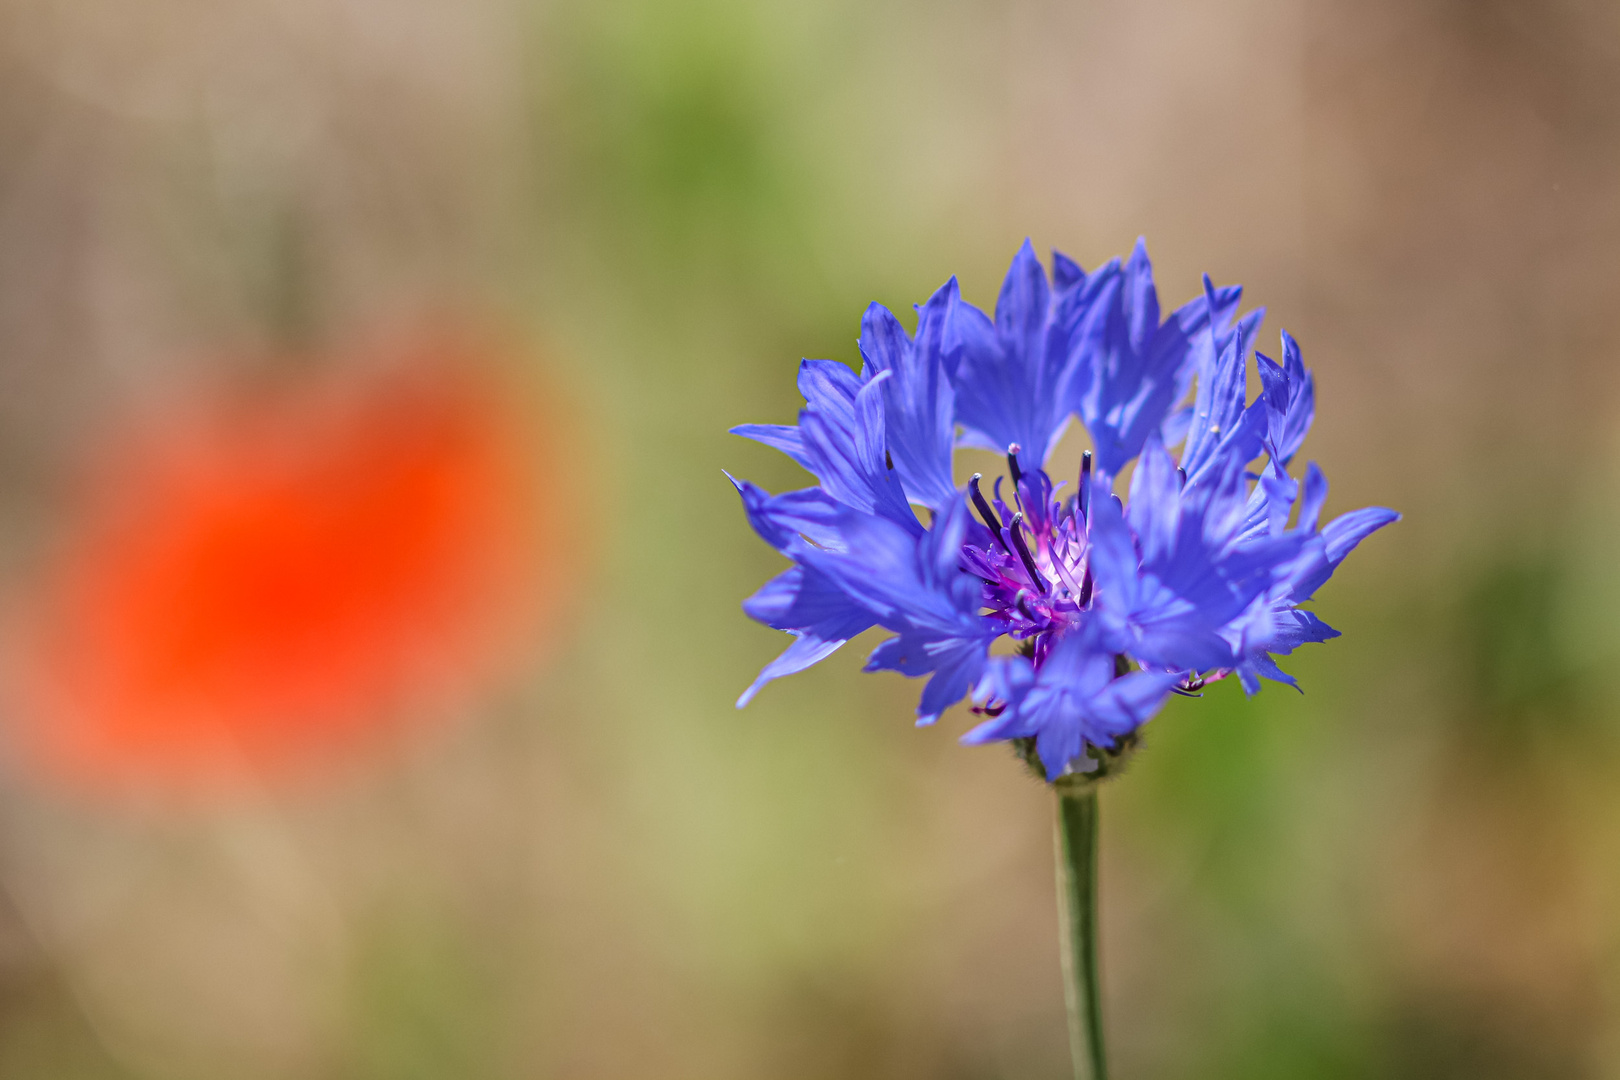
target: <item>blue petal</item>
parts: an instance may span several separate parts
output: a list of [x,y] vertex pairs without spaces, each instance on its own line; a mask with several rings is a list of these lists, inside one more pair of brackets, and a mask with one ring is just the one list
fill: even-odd
[[1051,722],[1053,714],[1049,711],[1042,714],[1041,720],[1046,722],[1038,727],[1036,738],[1036,751],[1048,781],[1055,780],[1084,754],[1084,739],[1081,727],[1078,723]]
[[1303,442],[1314,418],[1314,378],[1303,364],[1297,342],[1285,331],[1281,334],[1284,350],[1284,364],[1280,365],[1257,353],[1262,385],[1262,398],[1267,416],[1266,446],[1271,457],[1286,466]]
[[1279,619],[1278,639],[1268,651],[1281,655],[1287,655],[1301,644],[1324,642],[1341,634],[1312,612],[1297,608],[1288,611],[1285,619]]
[[826,639],[806,633],[799,635],[779,656],[764,667],[756,678],[737,699],[735,707],[739,709],[746,707],[769,682],[805,670],[836,652],[846,642],[848,638]]
[[847,511],[818,487],[774,496],[748,481],[726,475],[740,495],[751,526],[771,546],[785,553],[798,542],[798,536],[806,536],[822,547],[838,549],[844,545],[837,527]]
[[836,361],[806,359],[801,362],[797,383],[807,407],[828,414],[843,427],[852,427],[854,422],[854,401],[864,381],[845,365]]
[[988,656],[990,636],[939,641],[931,650],[936,662],[936,672],[926,685],[919,703],[917,724],[924,725],[932,723],[948,708],[963,699],[981,676]]
[[1128,346],[1138,355],[1146,354],[1159,328],[1159,305],[1151,263],[1146,249],[1145,238],[1139,237],[1123,269],[1123,288],[1121,294]]
[[[1118,738],[1138,729],[1157,712],[1181,677],[1178,673],[1138,671],[1114,679],[1091,699],[1087,741],[1114,746]],[[1102,738],[1093,737],[1092,731]]]
[[[1165,418],[1160,427],[1160,439],[1167,446],[1175,446],[1183,443],[1190,431],[1194,410],[1191,405],[1174,408]],[[1177,398],[1184,396],[1178,393]]]
[[1246,694],[1252,696],[1261,690],[1260,677],[1264,677],[1283,683],[1303,692],[1293,677],[1282,671],[1271,657],[1261,653],[1239,664],[1236,670]]
[[1063,284],[1055,295],[1032,245],[1026,240],[1016,255],[999,296],[991,336],[981,313],[962,303],[961,328],[953,331],[950,343],[956,354],[957,417],[963,426],[962,443],[1004,453],[1010,445],[1019,444],[1033,466],[1042,467],[1061,436],[1071,412],[1070,382],[1079,358],[1074,338],[1091,324],[1086,316],[1097,294],[1098,275],[1087,276],[1071,261],[1063,259]]
[[1268,462],[1258,484],[1251,491],[1245,513],[1245,521],[1242,533],[1238,539],[1239,543],[1254,541],[1266,536],[1280,534],[1286,527],[1287,521],[1298,499],[1300,484],[1288,475],[1276,461]]
[[897,524],[882,518],[846,510],[839,515],[838,530],[845,540],[844,550],[835,551],[812,547],[794,550],[800,561],[824,573],[844,591],[875,614],[882,625],[897,630],[907,625],[906,612],[928,600],[926,587],[919,581],[916,571],[916,538]]
[[1381,528],[1400,519],[1401,515],[1392,510],[1378,507],[1368,507],[1344,514],[1327,525],[1321,534],[1326,543],[1323,556],[1309,572],[1302,574],[1294,584],[1293,595],[1297,601],[1307,600],[1328,580],[1341,562],[1364,538]]
[[805,449],[799,429],[796,425],[745,424],[731,428],[730,433],[755,440],[783,452],[807,470],[813,471],[813,464]]
[[1031,660],[1023,656],[997,656],[988,660],[978,683],[973,689],[974,700],[982,704],[995,703],[1003,709],[1000,714],[981,723],[959,738],[964,745],[978,745],[991,742],[1033,736],[1036,730],[1028,725],[1028,718],[1017,708],[1034,684],[1035,674]]
[[1199,476],[1237,426],[1245,408],[1246,360],[1254,334],[1259,324],[1259,313],[1252,313],[1240,321],[1235,331],[1228,338],[1214,366],[1211,379],[1200,379],[1191,425],[1180,464],[1191,480]]
[[1400,519],[1401,515],[1390,509],[1378,507],[1367,507],[1343,515],[1331,522],[1321,532],[1327,543],[1327,555],[1329,560],[1337,566],[1362,540],[1384,526]]
[[981,678],[988,658],[990,635],[940,638],[917,632],[908,632],[882,643],[868,659],[865,671],[894,670],[911,677],[932,674],[919,702],[917,723],[921,726],[933,723],[949,707],[962,699]]
[[[957,406],[959,414],[967,406],[963,403],[973,395],[963,385],[960,371],[965,357],[976,357],[969,364],[991,365],[1000,364],[1001,348],[993,321],[982,310],[958,298],[945,327],[942,351],[945,368],[957,391]],[[958,416],[960,423],[969,423]]]
[[1274,460],[1262,475],[1257,490],[1264,492],[1268,513],[1268,526],[1271,534],[1278,535],[1283,532],[1299,491],[1299,484],[1282,471]]
[[966,524],[966,512],[960,505],[949,508],[932,531],[917,537],[887,519],[846,510],[839,515],[836,527],[845,544],[842,551],[801,544],[791,551],[795,559],[822,572],[855,601],[872,611],[882,625],[897,632],[913,631],[936,638],[993,636],[992,624],[978,615],[978,581],[958,568],[961,538]]
[[800,428],[805,450],[824,489],[835,499],[865,513],[880,514],[916,534],[922,530],[908,504],[898,479],[888,466],[883,394],[891,373],[882,373],[858,389],[852,398],[843,398],[843,387],[824,380],[835,368],[854,381],[855,376],[840,364],[813,369],[817,378],[806,392],[815,391],[815,397],[800,414]]
[[914,531],[922,531],[906,501],[902,484],[889,466],[882,381],[892,376],[885,373],[865,382],[845,365],[828,360],[803,360],[799,368],[798,386],[806,401],[797,427],[778,425],[744,425],[732,430],[782,450],[817,477],[828,496],[862,511],[881,514]]
[[1148,720],[1164,701],[1179,676],[1167,673],[1135,672],[1115,679],[1114,655],[1093,623],[1057,641],[1040,670],[1001,716],[968,732],[963,742],[984,742],[999,739],[1035,736],[1038,752],[1050,780],[1060,775],[1083,753],[1085,745],[1110,746]]
[[1284,368],[1288,383],[1288,401],[1280,430],[1272,433],[1273,444],[1285,465],[1291,460],[1302,444],[1313,422],[1315,409],[1314,376],[1304,367],[1297,343],[1285,330],[1282,334],[1285,361]]
[[1188,596],[1166,585],[1163,567],[1157,573],[1137,564],[1136,553],[1122,518],[1109,499],[1099,501],[1092,525],[1092,565],[1098,588],[1093,620],[1107,629],[1109,647],[1155,664],[1185,670],[1223,666],[1230,658],[1230,649],[1216,632],[1222,622],[1246,606],[1227,581],[1206,561],[1191,567],[1194,553],[1177,553],[1167,565],[1188,564],[1180,569],[1201,591]]
[[803,587],[804,569],[795,565],[769,581],[743,603],[743,611],[752,618],[776,629],[785,629],[783,622]]
[[1138,573],[1139,562],[1133,541],[1117,503],[1111,498],[1098,498],[1093,501],[1088,521],[1090,533],[1090,568],[1098,588],[1098,602],[1101,617],[1123,616],[1141,605],[1143,598],[1142,582]]
[[830,655],[847,641],[876,623],[871,614],[852,601],[827,578],[801,567],[792,567],[769,582],[742,605],[749,616],[774,628],[793,633],[798,639],[764,669],[737,701],[738,709],[747,705],[763,686],[774,679],[801,671]]
[[[1134,478],[1130,522],[1135,526],[1141,549],[1133,545],[1131,533],[1110,500],[1098,501],[1091,522],[1091,564],[1098,588],[1093,617],[1107,629],[1110,646],[1157,667],[1179,670],[1207,670],[1232,666],[1237,658],[1233,644],[1249,639],[1248,620],[1259,618],[1254,605],[1275,589],[1285,589],[1310,538],[1296,531],[1250,538],[1244,531],[1246,499],[1241,465],[1229,460],[1218,476],[1199,487],[1178,488],[1165,451],[1155,437],[1150,440]],[[1269,617],[1256,625],[1269,631]]]
[[994,318],[998,336],[1014,362],[1031,363],[1044,359],[1045,333],[1050,312],[1050,291],[1045,270],[1035,253],[1032,245],[1027,238],[1015,256],[998,297]]
[[1052,277],[1054,288],[1061,293],[1085,285],[1086,273],[1080,265],[1068,256],[1054,249],[1052,253]]
[[833,583],[822,575],[801,566],[794,566],[775,577],[743,603],[743,610],[752,618],[777,630],[790,631],[821,630],[826,637],[851,637],[875,624],[870,614],[856,604]]
[[[1206,273],[1203,277],[1205,310],[1201,323],[1189,322],[1184,329],[1192,344],[1188,357],[1177,374],[1173,401],[1182,401],[1190,390],[1195,377],[1201,382],[1213,381],[1216,362],[1232,330],[1230,324],[1240,304],[1242,293],[1242,286],[1215,287]],[[1192,409],[1176,409],[1166,420],[1161,436],[1168,447],[1176,445],[1185,438],[1186,432],[1182,425],[1190,420]],[[1190,303],[1177,312],[1179,318],[1193,307]]]
[[863,555],[881,551],[880,558],[843,559],[813,551],[803,554],[816,565],[834,567],[840,585],[878,612],[883,624],[900,634],[879,646],[868,660],[867,670],[892,669],[911,676],[933,673],[919,706],[919,724],[932,723],[944,709],[964,697],[983,674],[991,640],[1000,633],[993,623],[976,614],[980,605],[980,583],[960,569],[962,544],[968,522],[965,507],[960,498],[939,516],[933,529],[908,546],[875,519],[856,527],[862,538],[856,549]]
[[1149,562],[1169,558],[1174,552],[1179,516],[1181,479],[1168,453],[1155,434],[1147,442],[1131,481],[1129,506],[1125,516],[1141,543],[1143,562]]
[[1325,502],[1328,491],[1328,485],[1325,477],[1314,461],[1307,464],[1300,505],[1297,527],[1308,532],[1315,532],[1318,526],[1321,510]]
[[896,318],[885,306],[875,302],[869,305],[863,317],[858,345],[863,361],[862,374],[867,380],[880,371],[894,371],[902,366],[908,353],[912,351],[912,339]]
[[873,303],[863,319],[860,347],[869,375],[891,374],[883,393],[886,411],[887,449],[910,500],[937,510],[956,496],[951,467],[955,425],[955,395],[944,364],[945,340],[952,315],[959,302],[954,277],[919,309],[918,337],[914,343],[888,309]]
[[1202,626],[1160,626],[1147,623],[1140,626],[1130,654],[1145,662],[1181,671],[1207,671],[1230,666],[1235,658],[1233,650],[1216,630]]
[[1207,295],[1181,307],[1160,326],[1159,305],[1145,246],[1140,240],[1125,267],[1108,281],[1103,269],[1092,275],[1085,288],[1100,290],[1096,302],[1107,315],[1096,322],[1098,332],[1081,337],[1081,354],[1071,381],[1072,400],[1093,440],[1098,478],[1107,483],[1139,453],[1149,434],[1161,431],[1172,408],[1187,389],[1187,369],[1194,364],[1210,318],[1211,304]]

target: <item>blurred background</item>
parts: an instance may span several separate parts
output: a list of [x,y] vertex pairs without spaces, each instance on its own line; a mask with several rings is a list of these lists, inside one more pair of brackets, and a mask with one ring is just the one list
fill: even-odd
[[1378,502],[1407,514],[1345,565],[1316,606],[1345,636],[1292,659],[1307,694],[1220,686],[1159,716],[1128,778],[1104,794],[1104,953],[1117,1075],[1125,1077],[1620,1077],[1620,564],[1620,7],[1598,0],[870,1],[4,0],[0,27],[0,1076],[26,1078],[784,1078],[1030,1078],[1066,1075],[1048,797],[1001,749],[956,746],[965,716],[914,731],[915,684],[858,673],[865,641],[734,712],[730,703],[786,639],[743,618],[737,604],[780,566],[745,526],[722,466],[778,491],[804,482],[794,465],[724,431],[739,421],[791,422],[801,355],[855,361],[859,314],[875,298],[903,312],[952,274],[986,308],[1023,237],[1095,265],[1147,234],[1167,304],[1193,297],[1206,270],[1298,335],[1318,379],[1320,416],[1306,451],[1334,481],[1329,513]]

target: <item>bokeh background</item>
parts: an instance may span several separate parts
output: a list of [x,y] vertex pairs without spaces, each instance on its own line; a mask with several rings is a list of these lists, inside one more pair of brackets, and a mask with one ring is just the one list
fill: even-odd
[[[1235,282],[1301,339],[1322,406],[1307,452],[1334,481],[1330,513],[1377,502],[1406,512],[1343,567],[1317,607],[1345,636],[1290,663],[1306,688],[1172,702],[1104,806],[1106,1004],[1120,1077],[1620,1077],[1620,337],[1620,8],[1602,0],[1011,0],[996,2],[673,0],[6,0],[0,7],[0,566],[5,582],[5,751],[0,772],[0,1075],[24,1079],[1037,1078],[1066,1070],[1047,795],[998,748],[959,748],[962,715],[916,732],[905,680],[857,674],[864,641],[736,712],[730,702],[784,642],[737,610],[778,561],[746,528],[721,467],[780,490],[802,482],[791,463],[724,432],[738,421],[791,421],[800,356],[854,360],[859,314],[873,298],[905,311],[953,273],[984,307],[1025,235],[1093,266],[1147,234],[1167,303],[1195,296],[1201,271]],[[411,379],[417,387],[477,386],[476,454],[406,461],[364,421]],[[185,576],[195,549],[224,567],[318,568],[313,596],[219,594]],[[96,592],[161,564],[192,584],[177,610],[160,587],[103,627]],[[450,584],[429,615],[388,590],[400,535]],[[92,765],[39,747],[63,720],[42,703],[41,680],[73,697],[76,722],[103,733]],[[494,566],[489,529],[528,553],[497,597],[466,584]],[[317,539],[288,566],[252,522],[306,522]],[[512,516],[479,516],[444,491],[496,495]],[[164,704],[200,694],[209,717],[174,721]],[[285,600],[291,631],[265,631],[260,604]],[[350,645],[296,633],[306,610]]]

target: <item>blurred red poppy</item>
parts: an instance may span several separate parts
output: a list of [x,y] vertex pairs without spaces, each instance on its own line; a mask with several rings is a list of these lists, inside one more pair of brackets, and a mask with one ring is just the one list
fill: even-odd
[[66,541],[24,614],[14,653],[21,740],[32,761],[98,788],[138,785],[195,791],[328,758],[423,718],[450,712],[508,662],[555,594],[558,580],[545,580],[548,528],[525,480],[524,460],[546,448],[525,444],[496,385],[478,376],[477,349],[441,343],[408,349],[366,374],[190,403],[128,437],[112,441],[69,524]]

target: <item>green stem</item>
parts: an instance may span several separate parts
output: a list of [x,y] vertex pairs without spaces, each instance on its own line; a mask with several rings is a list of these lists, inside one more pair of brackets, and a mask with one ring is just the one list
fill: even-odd
[[1061,910],[1060,925],[1061,953],[1070,1041],[1076,1080],[1107,1080],[1098,953],[1098,799],[1095,785],[1078,791],[1057,787],[1057,819],[1056,842],[1058,895]]

